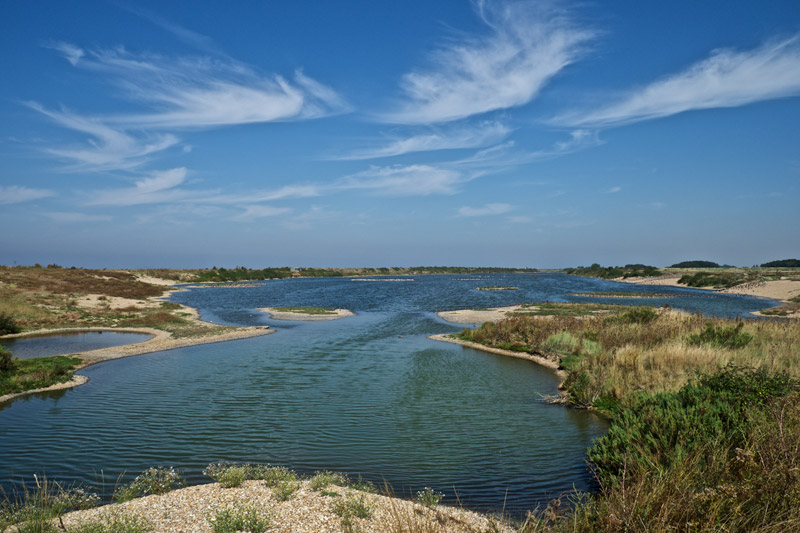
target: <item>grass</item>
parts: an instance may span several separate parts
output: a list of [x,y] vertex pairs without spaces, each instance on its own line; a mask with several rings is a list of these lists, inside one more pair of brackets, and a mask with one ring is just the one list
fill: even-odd
[[182,487],[186,484],[184,479],[181,473],[172,467],[151,467],[140,474],[130,483],[117,488],[113,498],[116,502],[120,503],[144,496],[155,494],[163,494]]
[[668,298],[679,297],[680,295],[676,294],[645,292],[604,291],[593,292],[574,293],[570,296],[583,297],[608,298],[658,298]]
[[729,364],[750,368],[762,368],[775,372],[786,372],[793,377],[800,377],[800,328],[789,322],[754,320],[742,322],[720,319],[709,320],[703,316],[657,311],[642,307],[635,307],[612,316],[573,316],[557,315],[545,320],[524,316],[511,317],[497,323],[488,323],[474,330],[463,330],[460,339],[498,347],[513,346],[520,350],[559,360],[567,373],[565,384],[573,404],[609,409],[635,392],[657,393],[675,391],[690,380],[697,372],[713,373]]
[[266,513],[255,506],[250,504],[229,507],[215,512],[213,516],[208,519],[209,524],[215,533],[235,533],[239,532],[260,533],[267,531],[270,527],[270,520]]
[[10,368],[4,371],[0,370],[0,395],[15,393],[41,388],[69,381],[73,376],[73,372],[82,362],[81,358],[69,356],[54,356],[23,360],[15,359],[10,362]]
[[547,303],[527,304],[521,306],[521,310],[508,315],[514,317],[529,316],[589,316],[597,314],[604,314],[624,311],[626,307],[618,305],[593,303]]
[[319,307],[301,307],[275,307],[274,310],[280,312],[296,313],[300,314],[315,315],[336,315],[336,310],[331,308]]

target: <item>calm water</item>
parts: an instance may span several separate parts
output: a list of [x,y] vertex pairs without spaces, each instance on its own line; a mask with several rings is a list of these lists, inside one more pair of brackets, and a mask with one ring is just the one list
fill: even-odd
[[[203,317],[214,322],[245,325],[272,324],[279,332],[263,337],[180,349],[102,363],[83,371],[92,381],[73,390],[26,398],[0,408],[0,480],[7,491],[13,480],[31,480],[34,473],[44,472],[54,480],[106,483],[98,489],[108,495],[122,471],[126,480],[151,465],[172,465],[182,469],[192,483],[209,482],[200,472],[208,463],[221,460],[282,464],[303,472],[326,469],[357,473],[380,484],[385,478],[401,496],[428,486],[445,493],[452,504],[455,492],[466,507],[520,514],[565,491],[592,489],[584,458],[586,448],[607,429],[607,421],[591,413],[545,404],[540,396],[555,393],[558,380],[552,372],[527,362],[428,340],[427,335],[461,329],[437,318],[434,311],[472,307],[486,307],[532,301],[571,301],[570,293],[603,290],[647,291],[639,287],[559,275],[493,275],[489,276],[418,276],[414,282],[354,282],[347,279],[309,279],[270,281],[245,288],[205,288],[174,294],[172,299],[200,308]],[[765,301],[682,289],[663,289],[682,297],[656,301],[633,300],[636,304],[668,305],[718,315],[739,315],[765,306]],[[269,320],[254,308],[281,305],[346,307],[358,316],[327,322],[290,322]],[[476,291],[482,285],[515,285],[519,291]]]
[[21,359],[70,354],[85,351],[142,342],[152,337],[152,335],[136,333],[110,332],[94,331],[90,332],[79,332],[0,340],[0,345],[7,347],[15,357]]

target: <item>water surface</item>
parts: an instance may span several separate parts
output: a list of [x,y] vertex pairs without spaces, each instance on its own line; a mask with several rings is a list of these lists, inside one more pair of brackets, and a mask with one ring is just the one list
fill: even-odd
[[5,339],[0,339],[0,345],[4,346],[10,350],[15,357],[22,359],[59,355],[63,355],[104,348],[143,342],[153,337],[149,334],[102,331],[84,331],[80,332],[73,332]]

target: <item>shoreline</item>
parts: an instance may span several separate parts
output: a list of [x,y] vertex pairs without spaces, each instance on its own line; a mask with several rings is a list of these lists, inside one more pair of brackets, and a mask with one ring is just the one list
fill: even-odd
[[[123,503],[114,503],[86,510],[72,511],[62,516],[63,525],[69,530],[91,522],[125,515],[139,517],[145,520],[158,532],[213,532],[209,519],[225,509],[254,508],[269,518],[271,532],[295,532],[334,533],[342,531],[360,531],[367,533],[390,531],[450,531],[457,533],[493,530],[504,533],[512,533],[517,530],[503,521],[494,519],[489,515],[446,505],[437,505],[429,508],[417,502],[399,497],[388,488],[389,495],[373,493],[331,484],[322,491],[312,490],[309,480],[299,481],[296,492],[283,502],[276,497],[276,488],[270,488],[262,481],[248,480],[238,487],[224,488],[217,483],[194,485],[170,491],[164,494],[139,497]],[[357,501],[363,498],[370,511],[363,519],[352,516],[346,519],[335,510],[342,501]]]
[[266,314],[271,318],[275,320],[302,321],[324,321],[335,320],[351,316],[355,316],[355,313],[347,309],[333,309],[323,314],[318,314],[280,310],[274,307],[263,307],[256,310]]
[[732,294],[750,296],[778,301],[786,303],[792,298],[800,295],[800,281],[788,280],[771,280],[749,283],[725,289],[717,289],[711,286],[701,287],[691,287],[677,283],[681,276],[666,274],[668,275],[644,278],[616,278],[609,281],[638,285],[657,285],[711,291],[726,294]]

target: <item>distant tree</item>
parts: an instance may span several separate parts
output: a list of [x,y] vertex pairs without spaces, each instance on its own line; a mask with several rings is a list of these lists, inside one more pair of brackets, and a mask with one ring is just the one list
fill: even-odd
[[762,267],[800,267],[800,259],[786,259],[784,260],[778,260],[765,263],[760,265]]
[[686,261],[674,264],[669,267],[671,268],[718,268],[721,266],[717,263],[709,261],[696,260],[694,261]]

